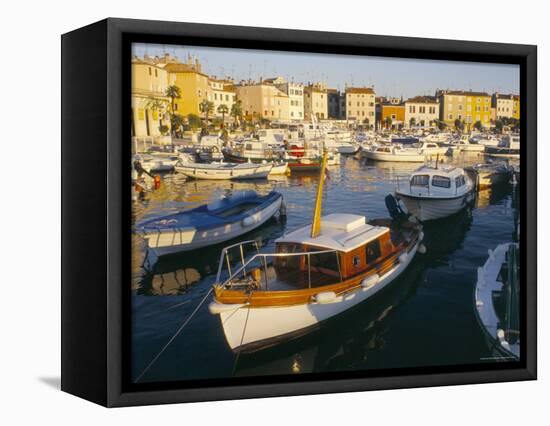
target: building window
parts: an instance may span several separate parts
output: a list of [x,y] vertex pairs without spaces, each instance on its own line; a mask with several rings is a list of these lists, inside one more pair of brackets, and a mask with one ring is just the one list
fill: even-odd
[[155,69],[155,77],[158,77],[158,71],[159,70]]
[[152,71],[151,67],[148,67],[149,76],[151,76],[152,75]]

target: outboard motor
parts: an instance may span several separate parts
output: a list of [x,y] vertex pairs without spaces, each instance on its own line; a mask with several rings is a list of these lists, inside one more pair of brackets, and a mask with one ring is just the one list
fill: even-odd
[[409,214],[405,213],[401,207],[398,201],[392,194],[388,194],[385,198],[385,204],[391,218],[396,221],[402,221],[408,218]]

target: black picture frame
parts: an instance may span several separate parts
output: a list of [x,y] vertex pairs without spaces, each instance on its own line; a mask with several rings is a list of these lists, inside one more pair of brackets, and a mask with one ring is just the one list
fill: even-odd
[[[537,133],[537,46],[524,45],[383,36],[122,19],[110,18],[62,35],[62,390],[108,407],[199,401],[450,385],[536,379],[537,317],[537,203],[536,199]],[[129,296],[130,246],[130,165],[129,97],[130,93],[130,46],[131,42],[141,42],[325,53],[518,64],[520,68],[521,166],[521,214],[522,350],[520,362],[478,366],[425,368],[388,372],[321,374],[306,378],[270,377],[146,385],[131,385],[128,380]]]

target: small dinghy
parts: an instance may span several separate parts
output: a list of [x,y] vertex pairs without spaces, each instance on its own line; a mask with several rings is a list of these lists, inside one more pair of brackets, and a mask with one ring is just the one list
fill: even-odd
[[[421,225],[406,220],[399,222],[386,219],[367,221],[364,216],[352,214],[331,214],[321,217],[322,190],[327,158],[325,153],[318,189],[312,224],[298,229],[276,240],[276,250],[272,253],[261,253],[255,241],[242,242],[223,249],[220,259],[220,264],[214,288],[214,300],[209,306],[210,313],[219,316],[228,345],[234,350],[256,350],[306,333],[322,322],[342,313],[366,300],[391,283],[406,270],[418,250],[423,251]],[[246,260],[243,253],[255,247],[257,252]]]
[[141,235],[146,241],[148,248],[157,256],[192,250],[220,243],[242,235],[259,227],[278,212],[281,208],[283,200],[280,193],[273,191],[264,196],[259,196],[253,191],[243,191],[191,210],[176,213],[144,221],[135,226],[135,233]]
[[456,213],[467,206],[474,198],[473,190],[474,186],[473,182],[463,169],[451,166],[436,165],[434,166],[423,166],[413,172],[407,182],[399,182],[394,194],[398,201],[403,201],[409,213],[421,221],[427,221],[446,217]]
[[506,243],[498,246],[494,251],[489,250],[489,257],[483,267],[478,268],[478,276],[475,291],[475,297],[476,315],[481,327],[484,331],[486,339],[492,354],[505,360],[520,360],[519,303],[520,298],[519,275],[519,247],[517,243]]
[[510,181],[512,171],[511,167],[504,163],[488,163],[484,164],[478,164],[465,168],[466,171],[472,180],[476,185],[477,189],[486,189],[496,185],[507,183]]
[[262,164],[244,163],[231,163],[217,162],[208,164],[192,163],[185,163],[181,162],[176,165],[175,170],[179,173],[183,174],[190,178],[197,179],[220,180],[258,179],[266,178],[272,170],[273,164],[271,163]]

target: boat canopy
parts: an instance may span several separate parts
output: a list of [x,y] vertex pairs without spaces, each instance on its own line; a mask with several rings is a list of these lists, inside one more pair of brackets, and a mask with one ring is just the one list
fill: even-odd
[[385,233],[389,232],[389,228],[381,226],[374,226],[366,223],[366,217],[352,214],[329,214],[321,218],[321,234],[315,237],[310,237],[311,225],[308,225],[283,236],[275,241],[277,243],[291,243],[318,247],[323,249],[336,250],[342,252],[349,252],[378,238]]

